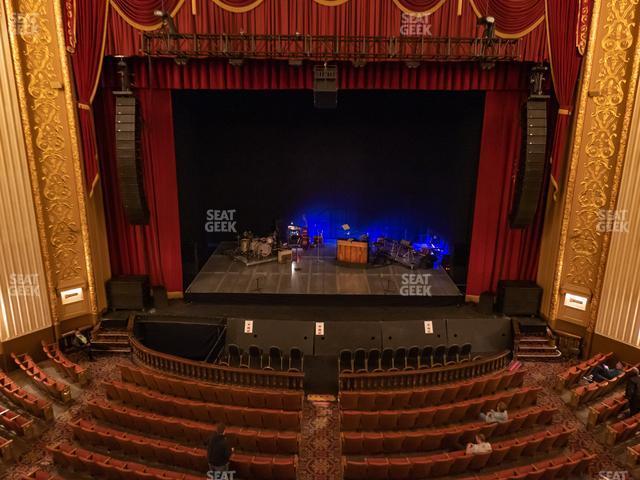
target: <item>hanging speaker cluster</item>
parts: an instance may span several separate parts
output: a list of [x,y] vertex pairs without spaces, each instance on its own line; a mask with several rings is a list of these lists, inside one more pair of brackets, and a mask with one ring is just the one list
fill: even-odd
[[114,92],[116,100],[115,130],[117,171],[121,199],[126,219],[129,224],[138,225],[146,225],[149,220],[149,213],[144,192],[139,135],[139,125],[135,95],[129,88],[127,66],[121,58],[120,69],[124,63],[124,71],[119,71],[122,81],[122,90]]
[[337,108],[337,66],[325,65],[314,65],[314,81],[313,85],[314,101],[314,107],[322,109],[333,109]]
[[512,228],[525,228],[533,222],[538,208],[539,199],[544,181],[544,176],[546,156],[547,122],[547,101],[549,97],[541,92],[546,67],[534,67],[531,77],[531,92],[525,106],[523,116],[523,134],[522,147],[516,180],[515,191],[510,216],[510,224]]

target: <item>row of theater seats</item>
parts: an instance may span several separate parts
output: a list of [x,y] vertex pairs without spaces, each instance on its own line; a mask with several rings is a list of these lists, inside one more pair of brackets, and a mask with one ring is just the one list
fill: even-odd
[[610,352],[605,354],[599,353],[589,359],[570,367],[557,375],[555,385],[556,390],[560,391],[566,388],[569,388],[576,383],[583,377],[589,374],[591,370],[601,363],[607,361],[612,358],[613,354],[614,353]]
[[[89,411],[97,421],[81,420],[71,425],[81,443],[90,443],[104,455],[135,456],[145,462],[154,461],[203,473],[204,450],[216,423],[223,422],[227,425],[225,433],[234,451],[231,460],[231,468],[237,472],[236,478],[256,480],[292,480],[296,478],[299,446],[299,431],[303,395],[301,391],[281,390],[227,386],[176,378],[123,364],[120,368],[123,381],[103,382],[109,400],[89,400]],[[137,472],[135,477],[128,476],[124,478],[141,478]],[[174,460],[170,460],[169,451],[173,454]]]
[[477,419],[480,413],[496,408],[498,403],[503,402],[510,409],[523,408],[535,404],[540,387],[525,387],[516,390],[500,392],[495,394],[470,400],[460,401],[450,404],[416,409],[363,411],[357,410],[341,410],[341,420],[343,430],[386,430],[424,428],[458,422],[465,420]]
[[121,376],[123,381],[165,394],[194,400],[226,405],[294,411],[302,410],[304,395],[302,391],[252,388],[223,385],[174,378],[163,375],[156,374],[147,370],[126,365],[120,365]]
[[44,352],[59,372],[63,375],[70,378],[74,382],[84,385],[89,381],[87,370],[79,365],[69,360],[61,351],[57,343],[48,344],[42,340],[41,344]]
[[197,401],[164,394],[128,383],[113,381],[111,382],[103,382],[108,398],[119,401],[125,404],[139,406],[152,412],[206,422],[223,423],[228,425],[254,427],[281,430],[300,430],[301,412],[297,411],[262,409],[237,406],[215,404],[202,401]]
[[550,424],[557,409],[553,408],[535,406],[517,411],[512,411],[507,422],[499,423],[489,423],[482,421],[478,421],[444,427],[402,431],[362,432],[341,432],[342,453],[350,455],[361,454],[367,455],[424,452],[438,450],[474,441],[476,435],[483,434],[488,440],[495,437],[517,433],[535,426],[541,426]]
[[408,370],[440,367],[471,360],[471,353],[472,347],[470,343],[466,343],[461,346],[457,344],[419,347],[419,346],[388,348],[381,350],[376,348],[368,350],[360,348],[353,351],[348,349],[341,350],[339,357],[339,369],[341,373],[357,373]]
[[71,444],[60,443],[46,448],[52,454],[54,462],[62,468],[79,472],[87,472],[92,476],[105,477],[113,479],[134,480],[165,479],[169,478],[177,480],[202,480],[202,475],[193,475],[160,468],[152,468],[140,463],[125,461],[82,448],[78,448]]
[[613,445],[628,440],[638,432],[640,431],[640,413],[639,413],[631,417],[609,425],[608,424],[605,433],[605,443],[608,445]]
[[403,456],[387,458],[383,457],[346,458],[344,465],[344,478],[349,479],[389,478],[400,480],[408,479],[431,478],[460,474],[470,471],[477,471],[487,467],[499,466],[503,461],[519,461],[523,457],[529,457],[563,448],[567,445],[570,436],[576,430],[560,427],[525,436],[492,444],[492,451],[484,454],[467,455],[463,449],[447,453],[440,453],[423,456]]
[[294,372],[304,372],[304,354],[301,348],[297,347],[291,347],[288,352],[283,352],[281,348],[276,346],[271,346],[266,352],[260,347],[256,345],[251,345],[245,350],[235,344],[229,344],[226,349],[226,353],[218,363],[225,366],[254,369],[261,369]]
[[[86,420],[79,420],[71,424],[75,437],[80,441],[88,444],[106,448],[111,452],[119,452],[132,456],[136,456],[145,461],[150,461],[205,473],[208,469],[206,448],[192,447],[186,447],[178,443],[129,433],[102,427]],[[253,454],[249,455],[239,453],[231,456],[231,464],[239,470],[243,470],[252,475],[244,478],[271,478],[275,475],[276,479],[295,479],[295,466],[298,460],[296,456],[270,456]],[[271,469],[270,473],[265,474],[264,469]],[[277,448],[273,437],[273,450]],[[297,438],[295,444],[297,446]]]
[[524,369],[477,377],[467,380],[441,385],[426,387],[422,387],[410,390],[381,390],[367,391],[363,390],[349,391],[341,391],[339,395],[341,407],[346,410],[388,410],[393,409],[416,408],[446,404],[493,394],[498,391],[522,386],[525,373]]
[[8,430],[12,431],[27,438],[31,438],[35,434],[33,421],[23,415],[8,408],[2,408],[0,411],[0,425],[4,426]]
[[[191,421],[152,414],[143,411],[111,406],[108,402],[94,401],[89,402],[89,407],[93,417],[99,420],[140,432],[167,438],[173,438],[192,445],[201,446],[206,444],[215,429],[213,424]],[[225,434],[231,446],[247,452],[270,453],[297,454],[299,450],[299,434],[295,432],[262,430],[250,428],[229,426],[225,429]],[[100,433],[104,427],[94,423],[94,430]],[[88,422],[83,420],[82,427],[91,428]]]
[[619,393],[619,394],[612,396],[593,406],[589,407],[589,411],[587,425],[591,428],[612,418],[623,412],[628,406],[628,401],[626,398],[624,393]]
[[611,393],[617,386],[619,386],[632,366],[625,366],[622,372],[612,379],[599,382],[589,383],[591,384],[577,386],[571,389],[571,395],[569,405],[575,408],[583,404],[587,403]]
[[28,354],[15,355],[12,351],[11,356],[15,362],[39,388],[46,392],[58,400],[65,403],[71,401],[71,391],[69,385],[49,377],[33,360]]
[[53,420],[54,417],[52,405],[50,401],[38,398],[25,390],[17,386],[4,372],[0,371],[0,391],[10,400],[31,414],[45,420]]
[[197,447],[187,447],[175,442],[134,434],[101,426],[90,421],[80,419],[70,423],[75,438],[83,445],[105,446],[111,451],[116,451],[139,457],[144,460],[157,462],[197,471],[207,471],[208,467],[206,449]]
[[514,479],[523,480],[532,480],[562,478],[585,478],[590,462],[597,456],[584,450],[581,450],[568,455],[563,455],[546,460],[539,461],[531,464],[521,466],[514,469],[510,469],[488,474],[466,477],[460,480],[510,480]]

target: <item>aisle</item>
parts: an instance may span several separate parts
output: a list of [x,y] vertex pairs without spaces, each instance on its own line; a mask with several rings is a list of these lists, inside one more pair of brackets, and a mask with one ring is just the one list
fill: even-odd
[[338,480],[342,478],[341,465],[341,455],[339,417],[339,410],[337,400],[332,401],[320,400],[306,400],[303,411],[300,453],[298,475],[298,480]]

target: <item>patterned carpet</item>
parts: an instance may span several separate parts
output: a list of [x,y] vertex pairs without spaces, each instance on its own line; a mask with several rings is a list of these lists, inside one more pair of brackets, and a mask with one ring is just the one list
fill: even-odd
[[[72,434],[67,425],[69,420],[86,413],[86,404],[89,399],[104,396],[102,389],[97,387],[100,381],[118,378],[117,363],[130,362],[126,357],[103,357],[92,363],[81,361],[90,371],[93,383],[83,390],[75,389],[75,400],[71,407],[65,409],[57,407],[57,414],[55,423],[49,425],[39,422],[42,434],[29,445],[23,445],[25,452],[18,461],[4,467],[4,471],[0,470],[0,480],[15,480],[37,468],[53,471],[51,456],[46,452],[46,446],[64,440],[72,440]],[[341,478],[341,467],[339,429],[339,410],[336,402],[322,401],[306,401],[304,405],[301,446],[298,471],[300,480],[336,480]],[[530,373],[525,380],[525,385],[538,385],[544,388],[539,398],[539,404],[557,407],[559,412],[553,423],[574,426],[579,430],[570,440],[570,450],[584,449],[599,454],[592,467],[590,478],[596,478],[599,471],[623,471],[627,469],[615,458],[620,452],[602,446],[593,434],[587,431],[584,425],[553,390],[553,382],[556,374],[568,367],[566,363],[527,363],[526,367]]]

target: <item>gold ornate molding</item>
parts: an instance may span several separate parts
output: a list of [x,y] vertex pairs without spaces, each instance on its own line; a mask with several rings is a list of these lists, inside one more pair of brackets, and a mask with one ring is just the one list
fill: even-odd
[[[585,326],[588,332],[594,331],[607,256],[610,233],[599,228],[603,212],[615,210],[638,74],[638,49],[633,47],[638,43],[639,0],[595,0],[588,51],[585,61],[569,169],[560,237],[560,246],[551,299],[550,317],[570,320]],[[563,290],[572,290],[590,296],[589,311],[574,313],[560,305]]]
[[[90,313],[97,314],[86,211],[86,201],[78,143],[72,91],[64,45],[63,25],[59,2],[52,0],[4,0],[7,12],[14,26],[11,38],[12,54],[17,86],[37,220],[51,306],[55,323],[63,319]],[[59,291],[73,287],[83,287],[86,298],[81,302],[63,306],[59,299]],[[21,25],[28,25],[29,29],[23,30]]]

